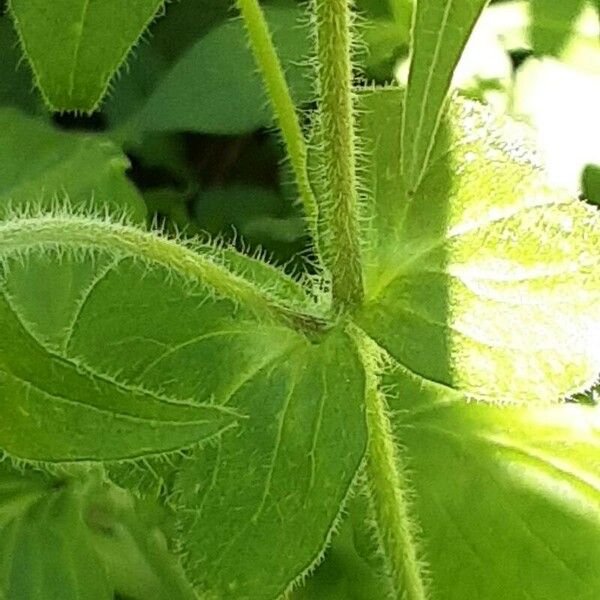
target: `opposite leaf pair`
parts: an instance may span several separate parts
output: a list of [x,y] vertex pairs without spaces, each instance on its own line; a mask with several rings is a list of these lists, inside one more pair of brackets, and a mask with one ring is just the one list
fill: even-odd
[[[226,428],[214,445],[200,447],[176,466],[170,486],[188,573],[201,590],[233,598],[276,597],[318,557],[359,467],[367,442],[365,419],[365,365],[369,378],[380,377],[391,408],[393,443],[405,447],[389,483],[409,486],[394,493],[414,495],[414,511],[406,518],[420,522],[422,555],[430,566],[433,590],[448,599],[478,589],[484,597],[494,597],[493,563],[508,561],[513,535],[538,571],[530,573],[532,589],[544,589],[547,555],[564,557],[586,551],[598,534],[597,465],[585,463],[598,444],[596,409],[571,405],[550,408],[486,406],[466,403],[470,399],[517,403],[555,400],[589,383],[596,369],[597,258],[580,248],[597,234],[597,214],[581,202],[556,202],[538,183],[537,171],[489,128],[481,136],[481,110],[472,105],[456,104],[453,126],[442,127],[432,167],[414,197],[399,203],[394,160],[399,92],[385,90],[361,93],[363,148],[377,148],[375,159],[362,166],[374,190],[364,248],[368,260],[366,298],[351,326],[345,319],[336,324],[305,288],[264,264],[226,250],[199,247],[193,250],[124,224],[72,213],[9,216],[2,225],[2,321],[8,334],[2,347],[3,449],[13,458],[44,463],[87,460],[109,462],[165,454],[192,446]],[[553,585],[572,589],[598,572],[589,560],[577,560]],[[574,349],[568,336],[556,345],[556,304],[570,324],[583,323]],[[502,585],[519,597],[523,575],[515,562],[515,570],[501,576]],[[445,185],[447,172],[460,170],[470,187]],[[456,587],[449,564],[457,559],[464,567],[464,582]],[[372,354],[387,354],[385,372],[373,373]],[[496,190],[504,190],[491,208],[490,174]],[[518,236],[512,233],[528,225],[533,210],[537,224]],[[484,559],[477,549],[491,546],[490,533],[497,542]],[[406,564],[388,564],[392,578]],[[573,224],[570,237],[562,235],[567,218]],[[468,328],[474,310],[482,326]],[[403,475],[406,461],[411,469],[410,486]],[[481,563],[488,574],[483,586],[478,571]],[[273,545],[288,548],[284,556],[272,552]],[[379,344],[366,341],[357,324]],[[560,364],[563,376],[549,369]]]
[[[444,100],[453,67],[484,1],[419,1],[414,28],[413,66],[404,104],[399,90],[356,91],[351,86],[350,21],[347,2],[315,0],[321,113],[312,160],[325,181],[307,182],[305,146],[255,2],[241,1],[257,58],[267,79],[304,202],[311,232],[325,241],[321,280],[298,282],[262,262],[211,245],[189,247],[121,221],[70,209],[8,211],[0,227],[0,322],[6,334],[0,342],[0,447],[11,459],[40,464],[102,462],[108,475],[138,491],[148,472],[154,473],[177,520],[176,544],[195,589],[206,597],[241,599],[276,598],[294,586],[319,560],[354,484],[367,490],[382,567],[380,597],[422,599],[592,597],[600,593],[600,557],[588,553],[600,537],[599,423],[596,407],[550,404],[591,385],[599,370],[600,285],[599,216],[593,208],[548,191],[529,151],[516,141],[512,125],[497,126],[482,107],[457,101],[445,112]],[[68,571],[71,552],[67,547],[61,565]],[[9,573],[2,585],[10,591],[15,577]],[[126,594],[127,585],[117,582],[113,590]],[[19,2],[11,3],[19,24]]]

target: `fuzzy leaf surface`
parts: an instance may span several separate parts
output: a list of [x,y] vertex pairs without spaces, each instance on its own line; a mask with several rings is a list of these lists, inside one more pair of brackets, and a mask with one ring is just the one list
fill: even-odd
[[122,64],[130,50],[154,18],[163,4],[163,0],[131,0],[124,2],[117,0],[55,0],[49,3],[44,0],[10,0],[9,7],[25,54],[31,65],[38,86],[47,104],[52,110],[90,112],[96,109],[106,92],[113,75]]
[[26,600],[112,600],[114,594],[106,573],[89,538],[82,510],[82,491],[80,485],[59,485],[43,477],[26,476],[10,472],[3,466],[0,470],[0,598]]
[[[8,220],[3,225],[0,247],[3,265],[1,324],[8,335],[0,344],[2,416],[0,423],[0,445],[8,454],[33,460],[121,459],[196,447],[182,467],[173,499],[179,504],[181,534],[190,578],[203,589],[218,590],[231,598],[277,597],[319,557],[354,478],[365,451],[364,374],[353,343],[343,331],[319,332],[315,303],[309,291],[273,268],[226,249],[217,252],[209,246],[192,250],[134,227],[65,213]],[[230,426],[233,418],[237,424],[209,445],[198,448],[198,443]],[[208,553],[215,559],[208,568],[203,559]],[[273,553],[273,547],[286,548],[283,556]]]
[[[289,328],[257,325],[250,312],[241,311],[235,299],[217,297],[213,287],[172,266],[168,254],[172,250],[183,262],[197,260],[215,271],[211,260],[138,229],[91,219],[63,216],[62,220],[43,216],[5,221],[2,225],[0,256],[2,265],[0,312],[3,334],[0,344],[1,403],[0,448],[14,457],[38,461],[91,460],[114,460],[178,450],[215,435],[234,422],[239,414],[222,405],[225,397],[261,364],[279,353],[296,339]],[[196,364],[219,364],[219,368],[197,374]],[[240,269],[239,262],[224,252],[223,260]],[[257,275],[268,276],[257,268]]]
[[365,152],[365,186],[374,191],[365,209],[370,223],[365,239],[367,301],[359,320],[369,335],[400,363],[425,380],[434,381],[464,392],[468,397],[495,402],[551,402],[590,387],[600,372],[600,217],[596,209],[565,194],[547,189],[542,174],[516,125],[496,122],[481,105],[460,101],[453,104],[439,132],[430,167],[416,193],[408,195],[399,169],[400,91],[388,90],[363,94],[361,127]]
[[303,345],[286,352],[241,387],[231,399],[231,405],[250,417],[240,429],[225,434],[217,443],[183,465],[176,486],[184,550],[188,570],[205,594],[234,599],[278,598],[294,579],[306,571],[320,554],[361,461],[366,443],[363,408],[364,376],[356,351],[345,334],[333,331],[318,345]]
[[481,403],[465,403],[463,397],[436,384],[426,383],[400,367],[385,383],[390,386],[389,403],[394,415],[394,433],[408,468],[413,489],[413,513],[421,528],[420,544],[431,575],[432,598],[457,600],[466,598],[532,600],[559,600],[566,597],[592,600],[600,594],[600,554],[596,551],[600,538],[600,412],[597,407],[568,404],[552,406],[498,406]]
[[402,135],[402,167],[408,187],[412,190],[420,181],[429,162],[436,132],[443,112],[444,104],[454,70],[476,22],[488,0],[419,0],[416,4],[412,36],[411,61],[404,111]]
[[145,220],[146,209],[142,198],[126,177],[125,172],[129,167],[129,161],[111,141],[90,135],[61,131],[42,121],[25,115],[14,109],[4,107],[0,112],[0,165],[0,219],[4,217],[8,207],[16,209],[34,204],[48,207],[67,198],[73,207],[82,206],[128,215],[137,221]]

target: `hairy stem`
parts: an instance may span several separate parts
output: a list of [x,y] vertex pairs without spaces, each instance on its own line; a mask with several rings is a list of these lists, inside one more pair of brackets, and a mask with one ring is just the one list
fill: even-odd
[[411,514],[410,502],[407,493],[410,489],[410,484],[405,473],[401,454],[397,448],[384,395],[379,388],[378,374],[380,358],[378,354],[379,348],[361,332],[357,335],[367,375],[366,404],[367,413],[368,441],[366,467],[367,487],[377,540],[384,559],[391,593],[394,598],[410,600],[426,600],[428,595],[423,574],[423,563],[419,559],[416,538],[418,527]]
[[320,229],[327,235],[325,249],[329,268],[332,274],[332,289],[334,305],[339,308],[349,308],[361,302],[363,295],[363,281],[360,251],[355,146],[355,123],[352,88],[352,60],[351,11],[350,0],[313,0],[314,12],[316,20],[318,89],[322,143],[321,163],[324,169],[326,197],[322,201]]
[[313,238],[315,248],[319,248],[317,226],[318,212],[316,200],[309,180],[307,168],[307,147],[294,103],[263,12],[257,0],[237,0],[237,5],[245,23],[252,51],[261,74],[283,138],[293,171],[310,232]]
[[217,293],[240,303],[257,313],[305,330],[317,331],[327,326],[322,320],[310,314],[299,313],[287,307],[251,282],[232,272],[213,256],[201,254],[172,240],[136,227],[88,216],[64,214],[48,214],[31,217],[20,217],[0,223],[0,266],[4,257],[43,248],[61,250],[70,248],[74,250],[103,250],[116,254],[161,265],[191,281],[196,281],[211,288]]

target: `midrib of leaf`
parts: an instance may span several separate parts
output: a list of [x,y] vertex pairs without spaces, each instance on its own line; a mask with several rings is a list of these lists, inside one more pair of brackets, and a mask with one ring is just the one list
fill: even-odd
[[[82,364],[81,362],[58,355],[39,341],[28,328],[4,291],[0,286],[0,292],[21,327],[23,334],[28,336],[31,341],[39,348],[40,352],[47,355],[49,359],[64,365],[80,374],[115,387],[124,392],[132,394],[143,395],[157,402],[175,407],[183,407],[196,408],[204,406],[211,409],[220,410],[227,414],[237,414],[234,410],[215,404],[187,403],[180,400],[168,397],[142,387],[129,385],[106,374],[98,372],[87,365]],[[152,421],[140,415],[134,415],[111,409],[106,409],[99,406],[81,402],[49,392],[38,384],[23,378],[14,372],[4,360],[0,365],[9,375],[47,396],[72,405],[83,404],[88,410],[96,410],[101,413],[112,414],[138,421]],[[185,426],[194,422],[190,420],[182,421],[170,421],[165,420],[161,422]],[[199,420],[195,423],[204,422]]]
[[263,510],[271,488],[273,475],[277,462],[282,440],[282,435],[291,401],[295,391],[298,379],[298,372],[299,366],[296,366],[290,380],[289,388],[284,401],[282,409],[278,417],[277,430],[274,447],[267,472],[264,489],[262,496],[256,511],[250,520],[253,524],[257,521]]
[[72,97],[75,86],[75,78],[78,65],[80,49],[83,38],[84,28],[90,0],[84,0],[81,16],[80,20],[75,30],[76,32],[75,46],[73,58],[73,64],[71,72],[69,76],[69,96]]
[[163,266],[174,274],[178,274],[191,283],[210,287],[217,293],[240,303],[258,314],[300,329],[322,330],[325,322],[309,314],[301,314],[276,301],[261,289],[211,259],[183,246],[175,241],[126,224],[107,221],[100,218],[63,214],[48,214],[35,217],[17,217],[0,223],[0,261],[8,256],[23,253],[53,249],[71,249],[76,251],[105,250],[118,257],[127,257]]
[[[425,89],[422,95],[421,113],[420,112],[415,135],[413,141],[413,149],[419,146],[423,126],[425,118],[425,107],[427,107],[433,76],[436,70],[441,48],[450,13],[454,0],[447,0],[441,25],[434,50],[434,57],[429,69],[426,81]],[[419,173],[415,179],[413,172],[416,168],[416,162],[419,157],[416,152],[412,151],[412,160],[409,172],[404,174],[409,176],[411,183],[417,189],[427,167],[428,161],[435,144],[436,133],[439,126],[444,106],[442,103],[436,112],[434,119],[435,123],[434,129]],[[405,138],[406,108],[409,102],[404,102],[403,107],[402,123],[401,127],[403,143],[403,150],[406,152],[408,145]],[[416,19],[417,8],[414,9]],[[405,162],[403,159],[403,166]]]

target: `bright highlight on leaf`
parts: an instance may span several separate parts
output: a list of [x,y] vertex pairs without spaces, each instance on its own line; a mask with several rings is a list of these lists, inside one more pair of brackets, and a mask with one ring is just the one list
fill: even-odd
[[107,91],[111,78],[121,66],[130,50],[154,18],[163,4],[163,0],[55,0],[10,0],[9,5],[22,46],[32,68],[36,82],[47,104],[52,110],[65,111],[91,112],[96,109]]
[[[521,126],[493,116],[485,106],[447,95],[452,73],[485,0],[416,1],[410,75],[407,90],[356,86],[356,9],[407,16],[408,2],[353,7],[347,0],[311,0],[310,17],[299,26],[296,4],[262,8],[258,0],[238,0],[244,19],[224,21],[223,5],[199,25],[174,20],[182,41],[159,33],[155,64],[131,81],[130,100],[116,99],[107,136],[134,141],[132,173],[166,233],[144,228],[144,204],[125,174],[130,162],[104,134],[66,132],[64,124],[103,129],[104,120],[55,117],[56,126],[0,108],[0,548],[1,600],[195,600],[341,599],[346,600],[555,600],[600,598],[600,409],[570,401],[597,381],[600,365],[600,215],[593,206],[551,189]],[[158,0],[11,1],[9,9],[45,99],[54,108],[89,112],[97,107],[113,74],[161,6]],[[201,229],[201,220],[190,217],[226,191],[240,154],[254,171],[257,148],[272,154],[266,185],[276,197],[301,193],[311,226],[291,262],[279,268],[259,252],[252,256],[221,243],[193,240],[178,225]],[[279,120],[297,186],[277,181],[275,165],[283,146],[265,130],[232,140],[166,135],[178,130],[238,134],[273,124],[267,94]],[[313,90],[302,61],[312,40],[317,84]],[[323,559],[329,563],[303,592],[295,591]],[[201,0],[184,15],[215,9],[211,0]],[[351,511],[341,536],[334,538],[346,511]],[[288,218],[273,212],[271,228]],[[314,132],[305,147],[304,124]]]
[[367,246],[370,250],[367,301],[359,320],[367,332],[393,357],[419,376],[461,391],[469,398],[494,402],[554,402],[592,386],[600,370],[600,259],[594,249],[600,242],[600,216],[595,208],[545,187],[543,175],[535,163],[535,156],[519,139],[520,132],[515,125],[498,123],[479,105],[459,101],[453,106],[447,123],[441,127],[432,154],[431,164],[415,194],[406,196],[398,171],[386,167],[397,160],[397,138],[401,119],[390,110],[401,102],[400,91],[387,90],[362,95],[364,144],[373,160],[364,165],[369,188],[376,190],[367,212],[373,215]]
[[440,123],[453,72],[475,24],[488,0],[417,0],[415,10],[410,69],[405,102],[403,108],[403,122],[401,134],[401,167],[408,188],[412,190],[418,186],[429,163],[436,133]]
[[[437,384],[425,382],[399,366],[383,380],[393,421],[394,440],[402,449],[400,470],[408,469],[411,491],[412,518],[418,523],[418,545],[425,559],[432,597],[453,600],[469,598],[513,598],[520,600],[531,598],[594,597],[600,593],[600,555],[595,551],[600,533],[600,414],[597,407],[570,404],[549,407],[513,406],[496,406],[480,403],[465,404],[463,397]],[[382,588],[387,589],[388,579],[379,575]]]

